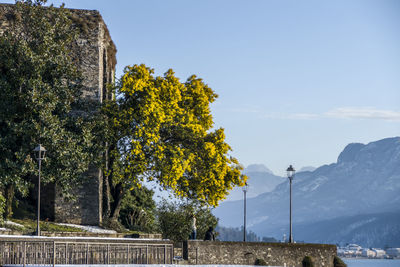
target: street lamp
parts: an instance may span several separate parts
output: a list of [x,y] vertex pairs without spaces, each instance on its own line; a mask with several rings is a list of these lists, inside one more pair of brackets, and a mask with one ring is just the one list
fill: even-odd
[[40,227],[39,223],[40,217],[40,193],[41,175],[41,161],[44,160],[46,150],[40,143],[34,150],[36,158],[38,161],[39,170],[38,181],[38,190],[37,209],[37,230],[36,232],[37,236],[40,236]]
[[294,177],[295,173],[295,169],[294,169],[291,164],[287,169],[287,176],[290,182],[290,228],[289,243],[293,243],[292,228],[292,181]]
[[248,190],[248,186],[247,182],[246,182],[242,189],[244,194],[244,226],[243,231],[244,229],[243,236],[243,242],[246,242],[246,194]]

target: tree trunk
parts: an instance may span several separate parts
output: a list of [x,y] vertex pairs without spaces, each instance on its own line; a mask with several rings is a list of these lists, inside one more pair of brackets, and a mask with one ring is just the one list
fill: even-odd
[[109,218],[111,213],[111,206],[112,198],[111,200],[112,173],[112,169],[109,167],[112,166],[112,159],[110,156],[111,147],[107,141],[105,144],[106,149],[105,150],[105,173],[103,181],[103,197],[104,205],[103,203],[104,212],[104,216],[105,218]]
[[6,185],[5,190],[6,206],[5,213],[5,217],[6,219],[10,219],[11,218],[13,213],[12,210],[12,206],[15,192],[14,189],[14,185],[12,184],[8,185]]
[[118,220],[119,215],[121,207],[122,199],[124,195],[123,187],[121,183],[120,183],[116,185],[113,191],[113,198],[114,200],[112,204],[112,210],[111,217],[110,215],[111,220]]

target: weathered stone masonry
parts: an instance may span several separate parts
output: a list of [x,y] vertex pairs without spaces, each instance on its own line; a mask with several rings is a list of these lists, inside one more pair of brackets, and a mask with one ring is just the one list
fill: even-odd
[[189,264],[208,265],[216,264],[223,265],[254,265],[256,259],[262,259],[266,261],[267,265],[276,266],[302,266],[301,262],[305,256],[312,256],[315,266],[322,267],[333,267],[333,260],[336,253],[336,245],[314,244],[306,244],[270,243],[247,242],[191,241],[186,241],[183,246],[183,257]]
[[[106,85],[113,82],[116,62],[116,49],[106,25],[98,11],[92,10],[83,10],[69,9],[73,23],[80,29],[80,34],[74,45],[72,57],[77,60],[79,69],[84,77],[83,82],[84,88],[82,95],[86,99],[102,103],[103,100],[112,97],[106,93]],[[79,198],[75,201],[66,201],[54,185],[47,185],[42,195],[42,219],[48,218],[58,222],[64,222],[95,225],[101,224],[102,220],[103,180],[103,176],[101,170],[93,166],[87,173],[88,178],[86,183],[76,188],[76,196]],[[4,31],[9,25],[9,15],[13,13],[14,5],[8,4],[0,4],[0,33]]]

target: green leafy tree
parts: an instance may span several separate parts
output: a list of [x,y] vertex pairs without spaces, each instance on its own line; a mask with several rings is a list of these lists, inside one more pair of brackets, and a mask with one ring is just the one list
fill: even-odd
[[[244,231],[243,227],[239,228],[217,226],[216,231],[218,234],[218,239],[222,241],[243,241],[243,231]],[[254,232],[250,230],[246,230],[246,241],[249,242],[256,242],[260,241],[260,239]],[[274,242],[278,242],[274,239],[273,238]],[[263,242],[267,242],[268,241],[264,241],[264,236],[263,241]]]
[[185,203],[169,202],[165,200],[159,204],[157,211],[157,220],[158,226],[164,238],[179,241],[187,240],[192,232],[192,219],[194,215],[196,217],[197,239],[203,239],[208,228],[213,226],[214,230],[219,220],[211,213],[211,209],[205,206],[200,206],[197,204],[191,203],[183,204]]
[[0,224],[3,223],[3,215],[5,211],[5,205],[6,201],[3,195],[0,192]]
[[314,263],[312,257],[308,256],[305,256],[302,261],[302,266],[305,267],[314,267]]
[[333,263],[334,267],[347,267],[347,263],[346,265],[341,258],[337,256],[334,256],[334,258]]
[[0,114],[0,183],[5,188],[7,203],[6,215],[10,216],[12,212],[11,205],[15,190],[26,196],[29,185],[36,181],[37,169],[37,163],[33,155],[32,151],[40,142],[48,151],[42,170],[44,183],[54,182],[66,193],[81,180],[80,175],[88,169],[88,165],[91,159],[93,136],[91,132],[91,114],[87,112],[83,103],[80,99],[81,87],[81,78],[71,55],[71,50],[78,31],[73,25],[68,17],[68,12],[65,8],[42,7],[46,0],[27,1],[18,1],[9,14],[1,14],[0,20],[8,22],[9,26],[0,36]]
[[171,189],[178,197],[198,200],[207,205],[216,206],[235,185],[243,186],[247,177],[241,175],[241,168],[236,159],[229,156],[230,147],[225,141],[224,129],[212,129],[213,123],[209,105],[218,97],[211,88],[194,75],[188,78],[185,83],[181,83],[172,70],[168,70],[162,77],[154,77],[154,71],[144,65],[136,65],[126,67],[118,85],[114,88],[117,98],[106,102],[103,109],[106,123],[106,129],[105,134],[108,146],[108,153],[104,166],[106,177],[107,195],[107,216],[114,220],[118,218],[124,194],[141,183],[145,180],[156,181],[163,189]]
[[128,229],[146,232],[151,232],[155,230],[155,220],[156,204],[153,198],[154,191],[142,186],[141,188],[134,188],[124,195],[121,206],[121,211],[119,217],[120,222]]

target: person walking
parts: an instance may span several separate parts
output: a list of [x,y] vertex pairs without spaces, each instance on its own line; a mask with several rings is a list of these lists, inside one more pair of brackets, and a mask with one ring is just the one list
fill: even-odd
[[214,235],[213,227],[210,226],[207,231],[204,238],[204,241],[215,241],[215,233]]

